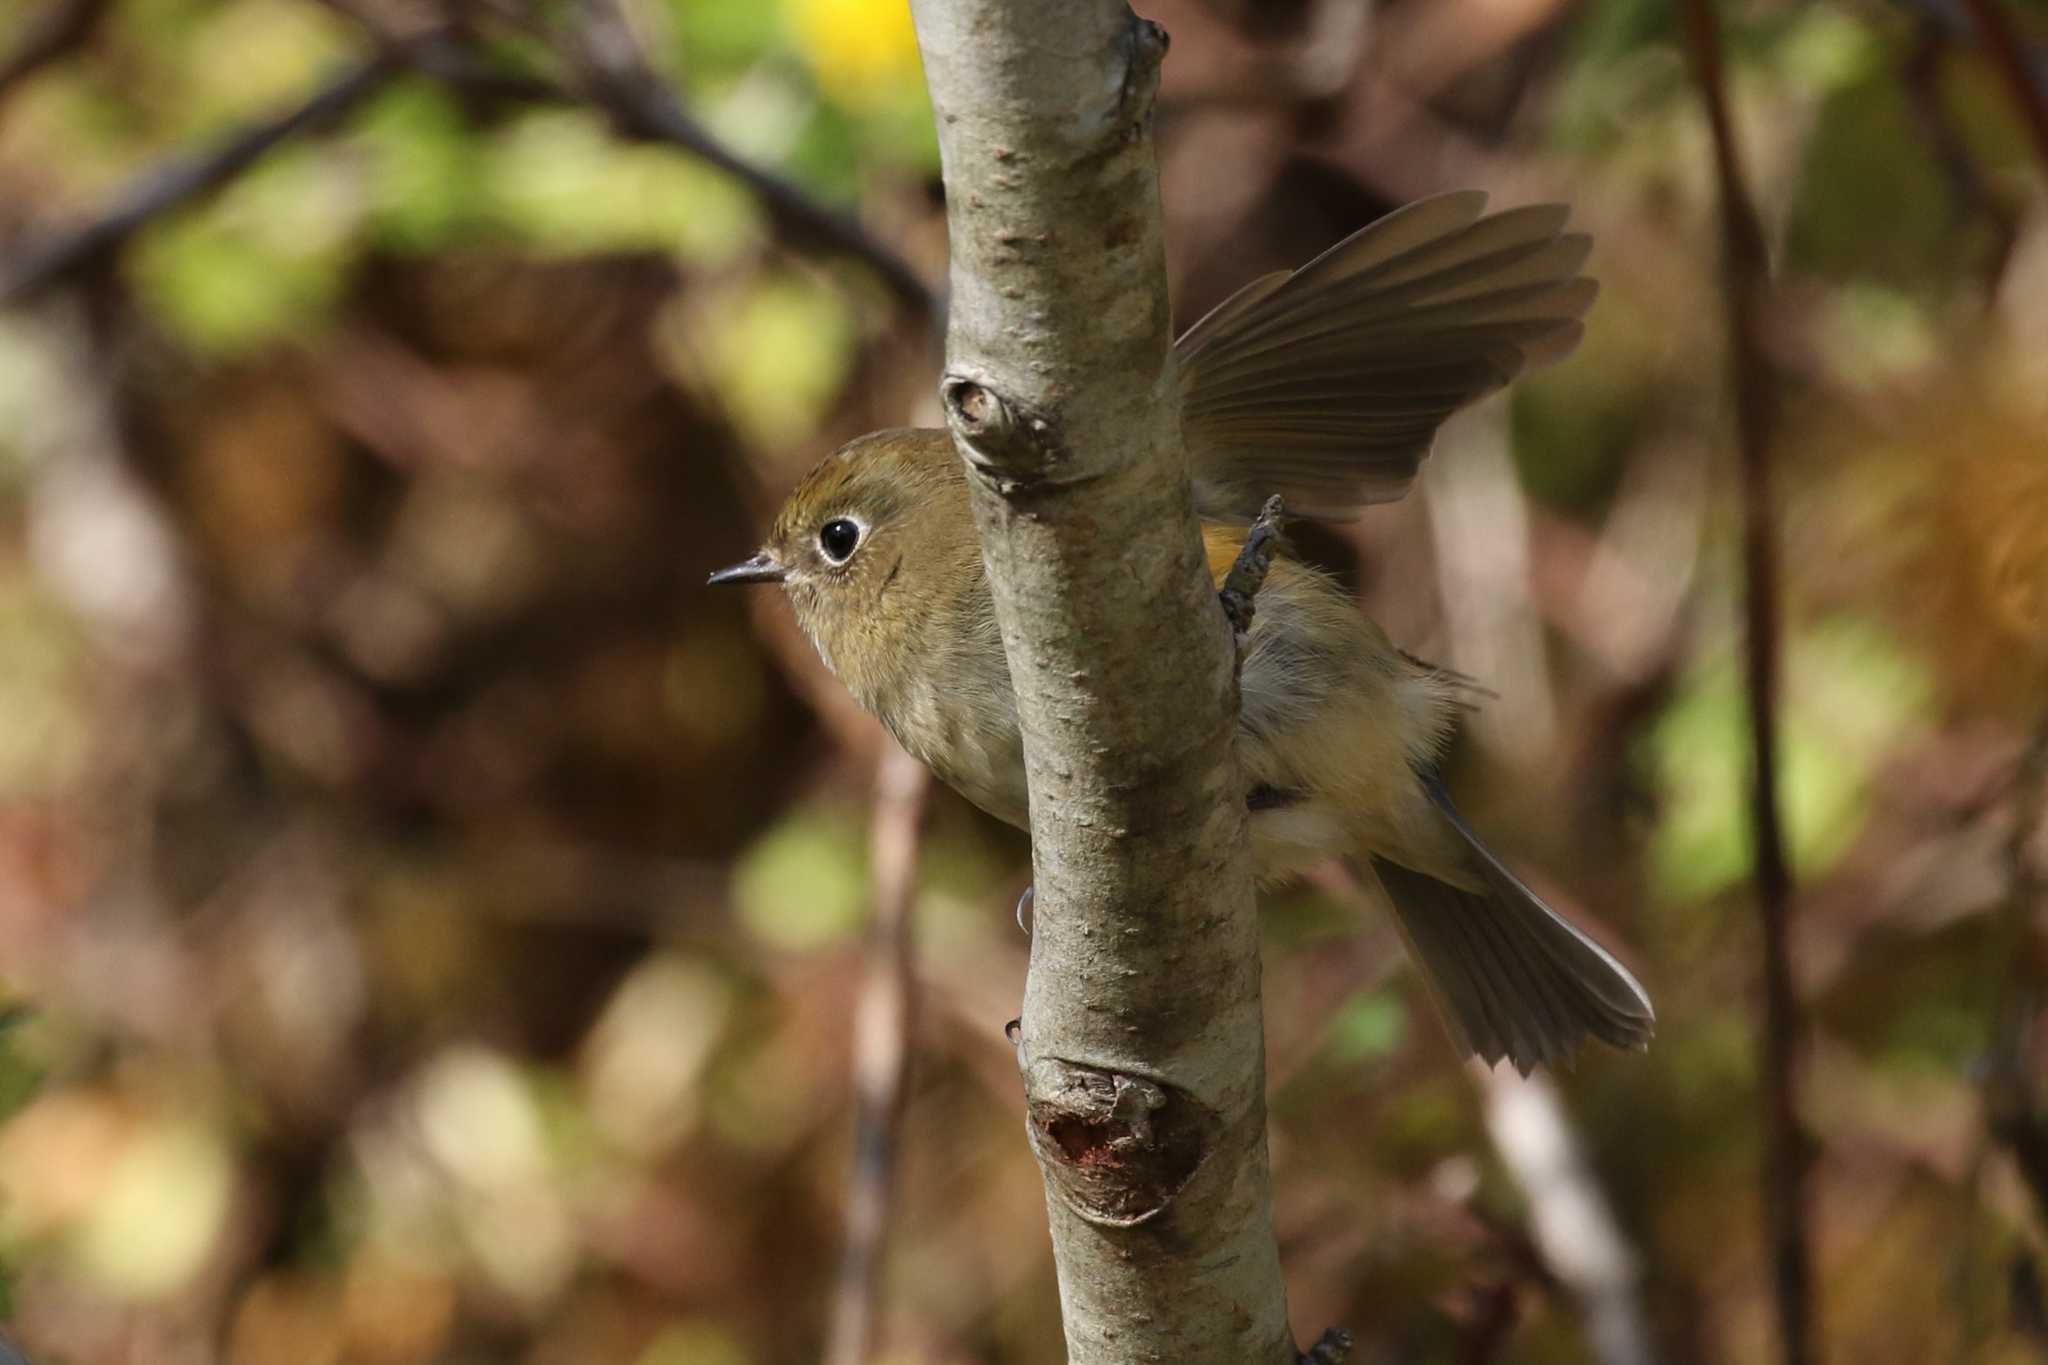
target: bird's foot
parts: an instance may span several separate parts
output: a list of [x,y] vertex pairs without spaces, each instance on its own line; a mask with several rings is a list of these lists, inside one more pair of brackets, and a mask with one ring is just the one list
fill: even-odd
[[1268,499],[1253,524],[1218,593],[1219,600],[1232,627],[1238,646],[1242,647],[1251,627],[1254,614],[1254,600],[1264,581],[1280,542],[1284,505],[1280,496],[1274,495]]
[[1351,1332],[1342,1328],[1334,1327],[1325,1331],[1309,1351],[1298,1355],[1299,1365],[1342,1365],[1352,1349],[1354,1342]]

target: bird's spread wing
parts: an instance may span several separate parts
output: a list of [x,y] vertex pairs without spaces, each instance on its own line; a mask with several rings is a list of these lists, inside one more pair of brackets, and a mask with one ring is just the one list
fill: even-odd
[[1281,493],[1291,515],[1343,520],[1365,503],[1397,499],[1405,493],[1444,418],[1530,367],[1561,358],[1576,345],[1597,285],[1579,273],[1591,247],[1589,236],[1562,231],[1569,212],[1563,205],[1536,205],[1484,216],[1485,194],[1468,190],[1419,201],[1372,223],[1292,273],[1266,275],[1246,286],[1189,329],[1177,344],[1183,424],[1200,514],[1215,520],[1249,521],[1269,494]]

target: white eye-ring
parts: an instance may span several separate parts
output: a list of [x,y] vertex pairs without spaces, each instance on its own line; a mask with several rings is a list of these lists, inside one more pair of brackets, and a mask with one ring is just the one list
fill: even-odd
[[861,525],[850,517],[836,517],[824,523],[818,531],[818,542],[821,551],[832,564],[844,564],[858,548],[863,532]]

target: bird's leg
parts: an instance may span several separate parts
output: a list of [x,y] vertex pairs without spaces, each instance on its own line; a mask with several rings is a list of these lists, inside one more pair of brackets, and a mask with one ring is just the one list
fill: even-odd
[[1299,1365],[1342,1365],[1353,1347],[1353,1335],[1346,1329],[1334,1327],[1327,1330],[1307,1352],[1298,1354]]
[[1284,506],[1280,496],[1274,495],[1267,500],[1253,524],[1218,593],[1223,610],[1231,624],[1238,647],[1242,650],[1252,624],[1254,613],[1254,598],[1262,585],[1280,541]]

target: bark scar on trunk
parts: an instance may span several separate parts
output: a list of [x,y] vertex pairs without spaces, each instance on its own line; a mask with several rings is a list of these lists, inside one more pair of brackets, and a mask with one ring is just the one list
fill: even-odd
[[1070,463],[1070,456],[1051,418],[1018,399],[1001,394],[986,376],[954,370],[947,373],[940,386],[942,404],[953,432],[970,454],[970,469],[986,478],[1006,499],[1059,485],[1061,468]]
[[1064,1202],[1091,1222],[1124,1228],[1141,1224],[1164,1212],[1203,1164],[1221,1129],[1221,1120],[1188,1094],[1167,1084],[1055,1058],[1035,1060],[1027,1070],[1028,1115],[1032,1139]]

